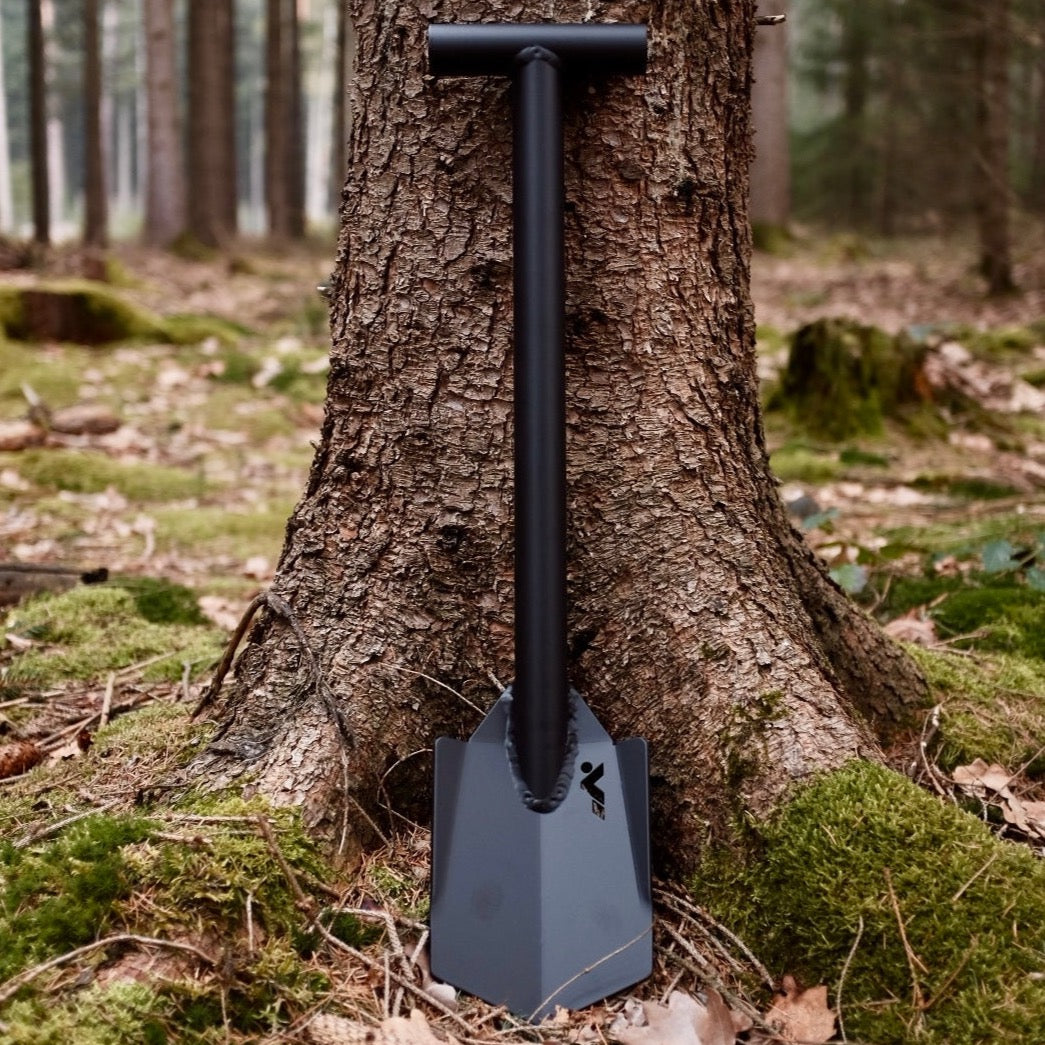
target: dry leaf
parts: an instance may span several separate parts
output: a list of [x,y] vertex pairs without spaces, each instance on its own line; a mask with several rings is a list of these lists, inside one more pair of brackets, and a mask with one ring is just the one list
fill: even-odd
[[736,1038],[733,1016],[718,992],[708,989],[707,1002],[703,1003],[682,992],[672,991],[666,1006],[653,1002],[645,1002],[642,1006],[647,1026],[615,1026],[610,1030],[615,1039],[625,1045],[734,1045]]
[[937,640],[935,625],[932,620],[921,618],[917,610],[910,614],[899,617],[887,623],[883,629],[886,634],[898,641],[909,642],[925,646],[933,645]]
[[70,435],[102,435],[112,433],[120,427],[121,422],[109,408],[94,404],[81,404],[53,411],[49,419],[49,427],[54,432]]
[[[440,1039],[436,1038],[421,1010],[413,1009],[409,1018],[393,1017],[384,1020],[376,1027],[357,1021],[333,1015],[323,1014],[315,1017],[307,1027],[308,1039],[317,1045],[407,1045],[446,1045]],[[456,1045],[455,1039],[448,1037],[450,1045]]]
[[28,741],[19,741],[0,746],[0,779],[21,775],[43,761],[44,754],[36,744]]
[[30,421],[20,420],[13,420],[0,422],[0,451],[20,451],[32,446],[37,446],[43,443],[45,436],[45,431]]
[[987,764],[984,760],[977,758],[972,764],[955,768],[952,775],[954,782],[960,786],[973,788],[982,787],[1008,797],[1008,786],[1014,776],[1002,766],[997,764]]
[[804,990],[800,990],[794,977],[785,974],[782,982],[783,992],[775,997],[774,1002],[765,1015],[766,1022],[776,1028],[785,1041],[819,1043],[828,1042],[835,1032],[835,1013],[827,1006],[827,987],[822,985]]

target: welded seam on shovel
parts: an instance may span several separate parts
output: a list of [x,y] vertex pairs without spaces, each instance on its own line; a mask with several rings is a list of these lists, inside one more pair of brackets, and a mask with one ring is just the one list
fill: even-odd
[[513,697],[510,685],[504,692],[502,698],[508,701],[505,746],[513,781],[524,805],[532,811],[545,813],[554,811],[567,797],[572,782],[579,745],[576,727],[576,710],[580,695],[571,687],[568,693],[568,710],[566,742],[561,769],[551,793],[546,798],[537,798],[527,786],[521,771],[518,752],[512,726],[511,703]]

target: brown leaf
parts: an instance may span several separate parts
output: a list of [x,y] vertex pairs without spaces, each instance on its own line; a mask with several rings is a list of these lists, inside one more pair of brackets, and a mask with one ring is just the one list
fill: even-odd
[[827,1006],[827,987],[822,985],[804,990],[800,989],[794,977],[785,974],[782,981],[783,993],[775,996],[773,1004],[765,1015],[766,1022],[776,1028],[785,1041],[821,1043],[829,1041],[835,1030],[835,1013]]
[[112,433],[120,427],[121,421],[108,408],[95,404],[80,404],[54,411],[50,416],[49,427],[54,432],[70,435],[100,435]]
[[917,610],[912,613],[896,618],[885,625],[883,629],[886,634],[898,641],[909,642],[926,646],[931,645],[937,641],[935,625],[932,620],[922,618]]
[[1002,766],[997,764],[989,764],[978,758],[971,764],[964,766],[959,766],[954,769],[952,776],[955,783],[961,786],[981,787],[1008,796],[1008,786],[1014,776]]
[[642,1003],[647,1026],[627,1026],[611,1028],[611,1035],[623,1045],[734,1045],[736,1038],[733,1016],[718,992],[708,989],[706,1004],[680,991],[671,992],[666,1006],[653,1002]]
[[0,422],[0,451],[20,451],[32,446],[37,446],[43,443],[45,436],[45,431],[30,421],[20,420],[13,420]]
[[26,772],[43,761],[44,753],[36,744],[28,741],[17,741],[9,744],[0,745],[0,779],[16,776]]

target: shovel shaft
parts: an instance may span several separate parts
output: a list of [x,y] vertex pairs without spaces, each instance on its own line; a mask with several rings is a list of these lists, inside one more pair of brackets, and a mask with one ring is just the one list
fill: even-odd
[[513,688],[512,725],[520,773],[535,798],[548,799],[557,784],[566,748],[569,710],[566,659],[566,576],[565,553],[566,505],[563,328],[564,298],[563,218],[563,148],[560,63],[556,55],[537,45],[518,52],[513,85],[514,131],[514,224],[515,542],[515,682]]

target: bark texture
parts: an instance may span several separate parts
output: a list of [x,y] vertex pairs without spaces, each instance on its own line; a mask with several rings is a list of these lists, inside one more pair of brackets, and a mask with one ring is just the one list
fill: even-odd
[[652,37],[647,77],[571,84],[566,90],[567,378],[571,678],[613,736],[642,735],[650,741],[655,848],[659,865],[690,871],[707,841],[746,814],[761,815],[797,781],[877,749],[871,724],[895,723],[923,687],[914,669],[828,580],[787,520],[768,470],[759,414],[748,264],[749,90],[755,3],[461,3],[354,0],[358,53],[350,163],[332,308],[333,351],[325,423],[306,491],[292,518],[269,605],[251,632],[221,706],[222,729],[194,768],[219,786],[240,779],[275,797],[304,803],[313,824],[335,826],[347,800],[350,837],[366,840],[366,818],[428,817],[431,742],[442,733],[466,737],[512,673],[511,122],[505,80],[426,78],[425,34],[428,21],[648,21]]

